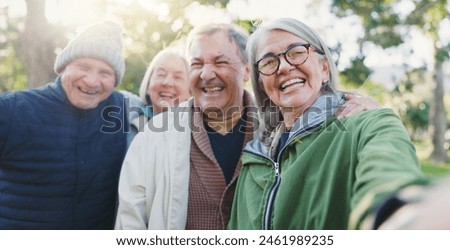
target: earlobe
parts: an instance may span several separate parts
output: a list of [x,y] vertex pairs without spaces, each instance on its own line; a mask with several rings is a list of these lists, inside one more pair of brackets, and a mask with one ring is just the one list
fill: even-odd
[[330,72],[329,67],[328,60],[325,59],[325,57],[322,61],[322,69],[323,77],[322,82],[323,84],[328,82],[329,80],[329,78],[328,80]]
[[329,65],[328,60],[324,58],[322,61],[322,65],[324,73],[328,74],[329,72]]
[[250,71],[251,73],[250,65],[247,63],[244,70],[244,82],[248,82],[250,79]]

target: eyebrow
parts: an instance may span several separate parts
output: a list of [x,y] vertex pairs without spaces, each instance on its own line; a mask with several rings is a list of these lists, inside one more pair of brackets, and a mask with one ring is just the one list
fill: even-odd
[[[310,44],[306,42],[295,42],[297,43],[293,43],[289,44],[283,52],[284,52],[296,46],[305,45]],[[270,52],[266,53],[259,58],[263,58],[270,55],[277,55],[278,53],[277,53]]]
[[[95,68],[94,66],[87,62],[81,60],[74,63],[74,66],[79,67],[89,68],[90,69],[94,67]],[[115,70],[107,67],[100,66],[99,69],[100,71],[105,72],[112,73],[110,74],[115,74]]]
[[157,69],[156,67],[154,71],[156,72],[160,71],[167,72],[167,70],[161,67],[157,67]]
[[[213,57],[213,61],[216,61],[220,59],[224,59],[231,60],[231,58],[230,58],[225,54],[220,54],[218,55]],[[190,59],[192,60],[190,61],[204,61],[206,60],[199,58],[201,57],[194,57]]]
[[183,76],[186,74],[182,71],[175,71],[173,74],[177,76]]
[[222,54],[217,56],[213,59],[217,60],[220,59],[224,59],[231,60],[229,57],[224,54]]

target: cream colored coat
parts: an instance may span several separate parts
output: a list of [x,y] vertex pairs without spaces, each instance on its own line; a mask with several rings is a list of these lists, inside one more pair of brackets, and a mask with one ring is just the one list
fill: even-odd
[[115,229],[150,229],[167,230],[186,229],[190,166],[191,125],[192,109],[193,99],[183,103],[177,108],[157,115],[150,120],[143,133],[139,133],[132,142],[126,156],[122,167],[119,184],[119,203],[116,221]]

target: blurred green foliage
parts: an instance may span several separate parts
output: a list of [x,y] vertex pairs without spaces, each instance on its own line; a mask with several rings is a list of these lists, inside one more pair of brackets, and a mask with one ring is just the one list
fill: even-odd
[[20,26],[24,20],[23,18],[13,18],[8,16],[8,8],[0,8],[0,73],[0,93],[9,90],[27,89],[27,83],[24,65],[19,58],[18,51],[19,42]]
[[[414,6],[414,10],[406,16],[401,16],[395,8],[400,0],[384,0],[364,1],[332,0],[331,12],[338,17],[343,17],[355,15],[360,18],[364,32],[357,43],[359,54],[351,58],[351,63],[341,70],[340,75],[343,89],[355,90],[374,98],[382,105],[387,105],[395,110],[409,129],[413,138],[419,133],[425,130],[429,123],[430,96],[423,87],[432,85],[433,80],[425,66],[413,67],[405,65],[403,69],[406,73],[400,82],[396,82],[393,89],[389,89],[378,83],[370,80],[371,68],[367,67],[364,46],[370,43],[383,48],[391,48],[402,44],[404,40],[409,38],[408,31],[418,27],[431,37],[436,37],[439,31],[439,22],[445,18],[449,18],[447,0],[430,0],[422,1],[410,0]],[[153,0],[152,3],[167,8],[166,16],[157,11],[142,5],[144,1],[132,0],[128,1],[126,7],[113,0],[91,0],[99,3],[100,9],[113,14],[123,25],[126,31],[125,37],[126,55],[126,71],[121,88],[137,94],[138,89],[147,67],[155,54],[163,48],[170,46],[177,46],[183,54],[184,39],[192,27],[185,15],[186,9],[193,5],[207,5],[225,9],[229,1],[225,0],[218,1],[208,0]],[[19,34],[23,31],[24,17],[9,17],[8,8],[0,8],[0,92],[27,88],[27,81],[24,67],[19,54]],[[450,44],[440,44],[436,49],[435,58],[441,61],[449,60]],[[237,19],[233,21],[252,33],[260,20],[241,20]],[[61,38],[67,41],[74,32],[74,27],[62,27]],[[331,48],[339,62],[339,54],[342,44],[338,43],[335,48]],[[448,111],[450,102],[446,101],[446,107]]]

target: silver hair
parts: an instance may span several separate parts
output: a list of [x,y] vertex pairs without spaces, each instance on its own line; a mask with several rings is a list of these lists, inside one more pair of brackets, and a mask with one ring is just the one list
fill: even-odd
[[170,48],[165,48],[157,53],[153,58],[148,67],[146,71],[140,86],[139,91],[139,95],[142,102],[151,105],[151,101],[150,97],[147,93],[147,89],[150,82],[151,77],[156,67],[160,65],[160,60],[165,57],[170,55],[180,59],[184,62],[187,70],[188,66],[188,65],[187,61],[184,56],[180,53]]
[[327,60],[329,67],[329,82],[322,87],[322,92],[327,92],[334,93],[339,84],[338,72],[330,51],[325,43],[315,31],[305,24],[295,19],[289,18],[278,18],[270,21],[259,26],[253,34],[249,38],[247,45],[247,49],[249,60],[252,65],[251,70],[251,80],[257,106],[259,111],[261,126],[259,126],[258,137],[263,143],[268,144],[269,143],[270,134],[283,119],[280,110],[270,99],[262,87],[259,78],[259,73],[253,64],[257,59],[257,51],[262,35],[271,30],[284,30],[303,39],[310,44],[314,48],[324,53],[321,58]]
[[225,31],[230,39],[230,40],[235,42],[239,49],[239,55],[243,63],[248,63],[246,48],[247,41],[248,37],[248,32],[244,29],[236,25],[223,23],[211,23],[213,24],[208,24],[196,27],[190,32],[188,36],[186,50],[186,54],[188,55],[191,46],[193,41],[199,36],[204,35],[210,35],[220,31]]

